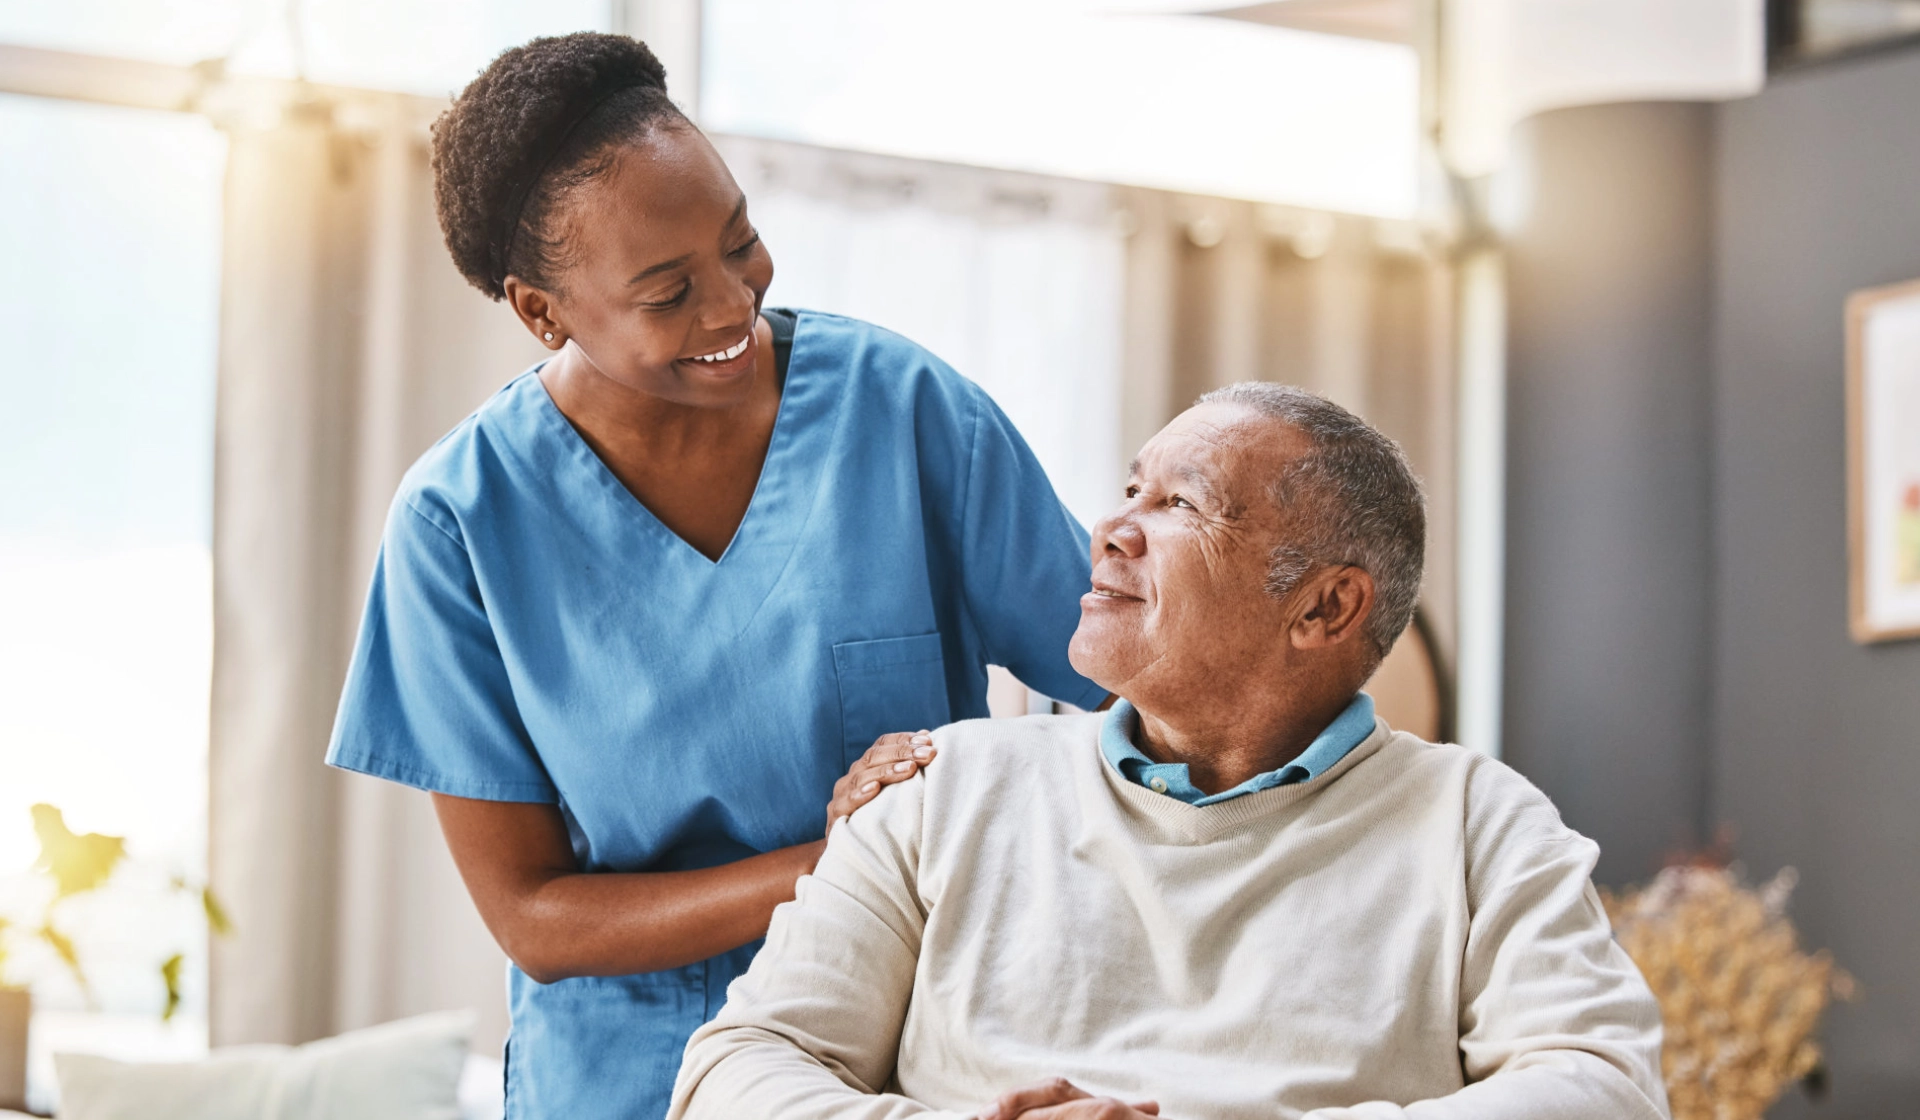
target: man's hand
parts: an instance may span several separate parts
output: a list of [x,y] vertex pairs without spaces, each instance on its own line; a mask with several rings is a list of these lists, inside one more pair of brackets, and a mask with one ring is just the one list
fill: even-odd
[[895,733],[881,736],[835,785],[833,796],[828,807],[827,831],[829,835],[836,824],[870,801],[884,785],[896,783],[911,777],[936,754],[931,732],[923,730],[915,733]]
[[1159,1105],[1152,1101],[1128,1103],[1106,1097],[1095,1097],[1062,1078],[1053,1079],[1004,1094],[986,1109],[977,1114],[974,1120],[1137,1120],[1159,1116]]

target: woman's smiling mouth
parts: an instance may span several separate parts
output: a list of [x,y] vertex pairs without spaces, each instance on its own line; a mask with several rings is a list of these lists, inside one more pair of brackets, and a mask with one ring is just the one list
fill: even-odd
[[752,339],[752,331],[750,331],[736,344],[723,350],[704,355],[692,357],[684,360],[711,364],[730,361],[742,355],[748,347]]

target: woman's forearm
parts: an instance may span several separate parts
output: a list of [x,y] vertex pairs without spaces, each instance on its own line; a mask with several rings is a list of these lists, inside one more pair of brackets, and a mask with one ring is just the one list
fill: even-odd
[[578,976],[622,975],[680,967],[740,946],[764,935],[775,907],[794,898],[796,879],[812,870],[825,841],[767,852],[730,864],[698,870],[649,873],[561,873],[526,891],[508,930],[495,931],[510,957],[532,978],[543,983]]
[[[508,956],[529,976],[544,983],[579,976],[625,975],[677,967],[703,960],[764,936],[776,906],[794,897],[796,879],[812,870],[826,842],[794,845],[717,867],[687,871],[636,873],[584,873],[579,871],[562,811],[550,804],[487,801],[437,793],[431,797],[449,848],[483,920]],[[883,735],[841,778],[826,812],[829,820],[843,819],[870,802],[883,786],[907,779],[935,756],[929,732]]]
[[450,850],[484,922],[507,955],[530,977],[544,983],[577,976],[630,974],[683,966],[745,944],[764,934],[775,906],[794,897],[796,879],[812,870],[825,841],[784,848],[713,868],[657,873],[580,873],[560,810],[552,805],[483,801],[435,793],[433,802]]

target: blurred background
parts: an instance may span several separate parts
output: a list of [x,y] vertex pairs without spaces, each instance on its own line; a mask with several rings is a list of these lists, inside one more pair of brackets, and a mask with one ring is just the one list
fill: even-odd
[[[1162,0],[63,0],[0,0],[0,334],[15,355],[0,368],[0,924],[0,981],[32,989],[31,1100],[48,1106],[53,1048],[179,1059],[239,1041],[299,1042],[429,1009],[473,1008],[491,1054],[505,1031],[501,956],[477,921],[421,794],[327,771],[320,762],[388,499],[412,458],[541,353],[508,311],[468,289],[447,260],[432,210],[426,127],[498,51],[537,35],[612,29],[648,40],[668,68],[670,93],[712,135],[742,185],[778,268],[769,303],[859,315],[920,341],[988,390],[1027,436],[1072,511],[1089,523],[1113,503],[1130,453],[1202,391],[1249,378],[1304,384],[1359,411],[1403,443],[1430,489],[1432,526],[1422,618],[1372,687],[1397,725],[1499,754],[1551,794],[1571,825],[1601,842],[1603,884],[1639,883],[1677,857],[1711,848],[1757,877],[1799,869],[1794,916],[1808,945],[1832,950],[1865,995],[1828,1020],[1823,1094],[1789,1092],[1772,1116],[1907,1117],[1920,1079],[1920,647],[1849,637],[1845,300],[1851,291],[1920,278],[1920,0],[1274,0],[1242,6]],[[40,804],[58,805],[69,832],[127,838],[108,890],[78,892],[31,867],[50,843]],[[998,677],[998,713],[1048,703]]]

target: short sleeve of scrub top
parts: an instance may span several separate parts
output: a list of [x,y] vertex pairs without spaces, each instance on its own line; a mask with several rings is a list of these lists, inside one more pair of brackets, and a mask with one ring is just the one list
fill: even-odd
[[[475,799],[552,803],[559,800],[514,705],[512,687],[459,531],[442,512],[425,513],[411,501],[400,500],[391,508],[369,591],[362,632],[344,692],[356,709],[380,714],[356,728],[359,741],[351,751],[340,741],[330,762],[424,789]],[[432,743],[444,749],[421,749]]]
[[[986,394],[912,342],[853,319],[799,311],[778,416],[758,486],[734,539],[716,562],[676,537],[617,481],[554,405],[534,370],[514,380],[412,467],[393,505],[327,759],[333,765],[456,796],[558,804],[583,872],[664,871],[713,866],[820,837],[833,784],[877,736],[986,715],[986,664],[1002,664],[1039,692],[1091,709],[1106,693],[1074,672],[1065,657],[1090,575],[1088,535],[1063,508],[1031,451]],[[543,985],[509,968],[508,1117],[660,1117],[687,1037],[724,1003],[725,986],[750,963],[756,943],[680,969],[631,976],[574,978]]]

